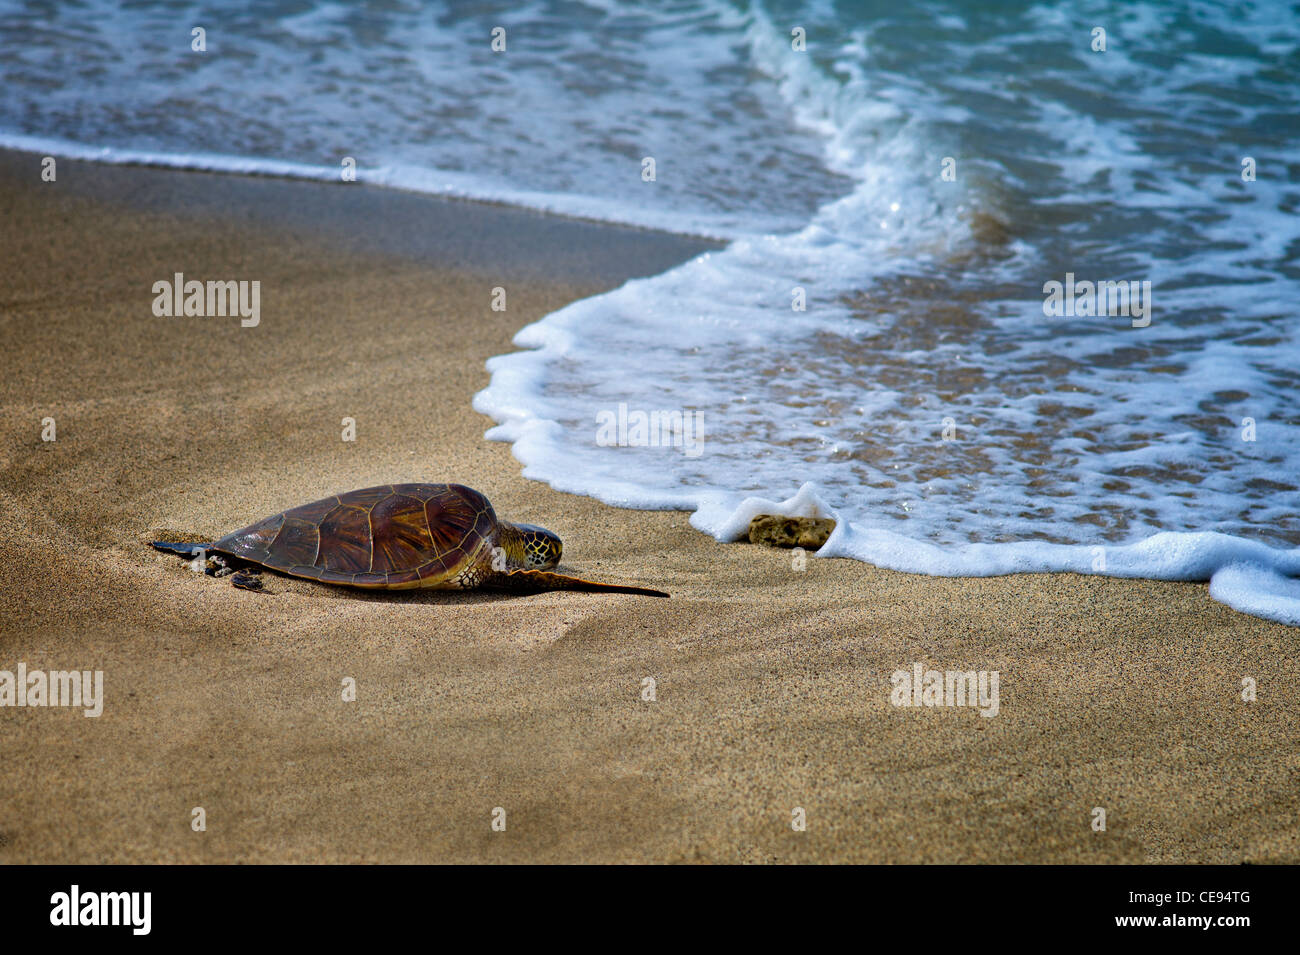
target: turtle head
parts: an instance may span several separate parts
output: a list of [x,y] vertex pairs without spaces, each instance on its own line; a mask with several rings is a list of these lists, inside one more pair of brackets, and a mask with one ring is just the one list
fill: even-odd
[[522,569],[533,570],[550,570],[557,566],[562,554],[562,542],[558,535],[549,530],[536,525],[524,524],[508,524],[509,531],[503,534],[501,543],[511,564]]

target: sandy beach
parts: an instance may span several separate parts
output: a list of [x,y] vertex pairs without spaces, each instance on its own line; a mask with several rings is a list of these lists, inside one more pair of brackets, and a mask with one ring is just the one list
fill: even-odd
[[[1300,863],[1300,632],[1234,612],[1210,599],[1205,586],[1060,575],[948,579],[902,575],[847,560],[810,560],[798,571],[785,551],[715,542],[689,527],[685,513],[619,510],[523,479],[508,446],[483,440],[491,421],[470,408],[488,357],[507,352],[518,329],[571,301],[668,268],[707,247],[680,237],[364,187],[59,162],[57,182],[41,182],[39,156],[0,153],[1,321],[6,351],[0,389],[0,668],[103,670],[104,709],[0,708],[0,863],[494,862]],[[239,591],[145,545],[158,536],[214,537],[274,512],[349,488],[403,481],[462,482],[485,492],[503,518],[547,525],[565,539],[565,571],[671,591],[671,600],[566,592],[531,595],[352,592],[274,576],[262,594]],[[968,708],[901,708],[890,704],[891,674],[916,662],[938,669],[998,671],[1001,697],[996,718]],[[261,324],[244,329],[237,318],[155,317],[151,287],[175,275],[261,281]],[[356,419],[356,442],[340,440],[344,417]],[[1242,679],[1257,680],[1257,700],[1241,700]],[[491,309],[493,288],[507,289],[507,310]],[[55,419],[57,440],[42,441],[44,418]],[[206,832],[191,829],[194,808],[205,810]],[[506,831],[492,830],[494,808],[506,810]],[[341,699],[345,679],[356,680],[356,702]],[[1106,831],[1093,830],[1094,808],[1106,809]]]

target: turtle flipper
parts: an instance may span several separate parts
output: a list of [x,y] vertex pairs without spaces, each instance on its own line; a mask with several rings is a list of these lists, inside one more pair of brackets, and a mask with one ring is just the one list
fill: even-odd
[[235,588],[256,591],[262,591],[264,587],[262,578],[255,572],[248,570],[240,570],[233,573],[230,578],[232,584]]
[[198,557],[200,553],[212,547],[212,543],[192,542],[184,543],[153,541],[150,545],[158,550],[179,555],[188,558]]
[[522,592],[536,592],[548,590],[574,590],[579,591],[624,593],[667,598],[669,594],[653,589],[592,581],[548,571],[530,570],[516,570],[499,575],[489,582],[491,585]]

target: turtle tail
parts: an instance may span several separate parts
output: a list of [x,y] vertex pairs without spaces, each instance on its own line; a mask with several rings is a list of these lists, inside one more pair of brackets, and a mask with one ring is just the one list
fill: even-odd
[[569,590],[593,592],[610,592],[667,598],[670,594],[649,588],[592,581],[548,571],[528,570],[516,570],[499,576],[496,581],[497,586],[521,592],[536,592],[548,590]]
[[174,542],[152,541],[151,546],[158,550],[188,558],[193,558],[198,556],[200,552],[212,548],[212,543],[195,542],[181,543]]

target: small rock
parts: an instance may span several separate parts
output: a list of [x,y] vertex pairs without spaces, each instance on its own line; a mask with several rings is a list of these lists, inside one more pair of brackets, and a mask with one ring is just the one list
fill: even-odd
[[834,520],[826,518],[788,517],[776,515],[757,515],[750,522],[748,532],[749,542],[777,547],[800,547],[813,550],[820,548],[826,542],[836,525]]

